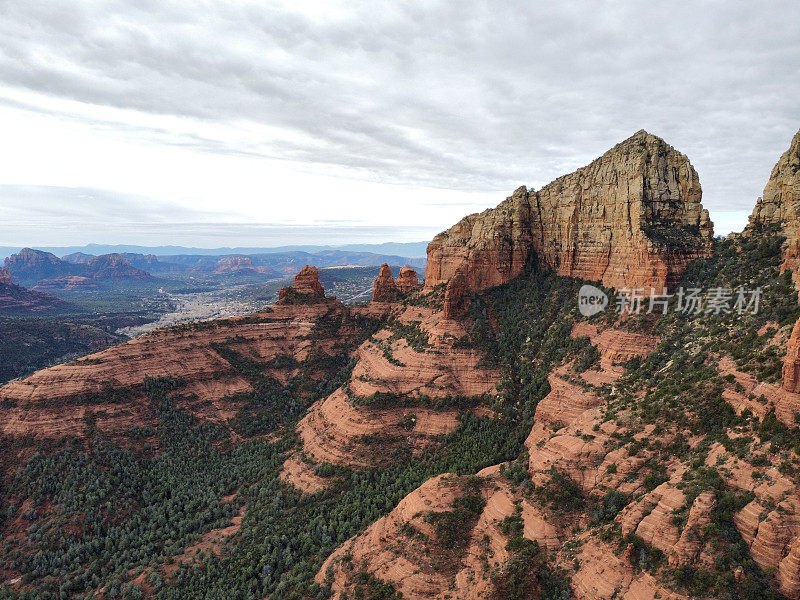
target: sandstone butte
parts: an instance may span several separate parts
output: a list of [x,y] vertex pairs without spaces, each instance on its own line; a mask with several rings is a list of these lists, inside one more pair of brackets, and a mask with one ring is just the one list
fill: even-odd
[[407,294],[418,289],[420,286],[418,279],[417,272],[412,268],[408,266],[405,266],[400,269],[396,283],[399,291],[403,294]]
[[5,284],[9,285],[12,284],[11,275],[7,268],[0,268],[0,284]]
[[[796,286],[800,283],[800,130],[793,137],[789,148],[780,158],[772,170],[770,177],[750,217],[746,233],[756,234],[760,228],[777,228],[785,237],[783,270],[791,272]],[[800,320],[795,325],[787,347],[787,352],[783,367],[782,380],[784,389],[793,393],[800,393]]]
[[372,299],[373,302],[390,302],[396,300],[399,296],[399,291],[392,275],[391,269],[387,263],[381,265],[378,277],[374,280]]
[[379,274],[374,282],[372,300],[374,302],[392,302],[414,291],[420,287],[416,271],[412,267],[405,266],[400,269],[397,280],[394,280],[391,269],[388,264],[384,263],[380,268]]
[[295,277],[294,285],[281,288],[279,292],[279,302],[290,302],[302,298],[313,300],[323,300],[325,296],[324,288],[319,280],[319,273],[317,268],[313,266],[305,265]]
[[451,305],[456,306],[456,293],[473,292],[504,283],[521,274],[527,265],[534,262],[559,274],[600,282],[608,287],[658,289],[676,284],[690,260],[710,254],[713,225],[701,203],[702,193],[698,175],[686,157],[661,139],[642,130],[611,149],[587,166],[559,178],[537,191],[522,186],[496,208],[468,216],[446,231],[437,235],[429,245],[425,281],[428,288],[451,282],[460,271],[464,279],[451,292]]

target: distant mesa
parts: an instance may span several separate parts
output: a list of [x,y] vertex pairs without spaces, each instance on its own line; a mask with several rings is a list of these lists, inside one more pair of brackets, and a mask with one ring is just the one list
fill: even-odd
[[56,278],[43,280],[39,281],[33,289],[39,291],[61,290],[88,289],[96,288],[97,286],[92,279],[81,276],[65,276]]
[[319,273],[317,268],[313,266],[305,265],[295,277],[294,285],[280,288],[278,302],[286,304],[291,303],[323,301],[325,298],[325,293],[324,288],[319,280]]
[[119,254],[109,254],[96,257],[91,259],[86,263],[87,275],[95,279],[108,279],[117,280],[128,279],[141,280],[150,279],[151,275],[147,272],[132,266],[130,262]]
[[74,253],[62,256],[62,260],[68,262],[76,264],[86,264],[90,260],[96,257],[96,255],[79,252]]
[[252,258],[245,256],[230,256],[219,259],[218,265],[214,271],[215,274],[218,274],[234,272],[248,272],[257,273],[258,269],[254,265]]
[[51,253],[28,248],[24,248],[19,252],[5,259],[4,266],[12,275],[17,282],[25,286],[31,286],[42,280],[76,274],[80,267],[62,260]]
[[374,280],[372,302],[391,302],[399,300],[401,297],[417,289],[420,287],[416,271],[410,267],[405,266],[400,269],[397,281],[393,278],[391,269],[386,262],[381,266],[378,277]]

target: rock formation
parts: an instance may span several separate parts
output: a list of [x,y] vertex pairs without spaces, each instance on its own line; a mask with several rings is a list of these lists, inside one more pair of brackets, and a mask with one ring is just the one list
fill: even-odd
[[784,361],[782,371],[782,381],[783,389],[790,392],[796,393],[800,393],[800,319],[795,324],[787,346],[787,352]]
[[397,287],[401,294],[405,295],[419,288],[420,286],[418,279],[417,272],[412,268],[408,266],[405,266],[400,269],[396,283]]
[[393,280],[391,269],[386,262],[381,266],[379,274],[374,282],[372,302],[392,302],[420,287],[416,271],[412,267],[405,266],[401,268],[397,280]]
[[119,254],[111,254],[103,255],[90,259],[86,264],[86,275],[94,279],[103,280],[119,280],[126,279],[145,280],[151,277],[149,273],[140,269],[133,267],[130,262]]
[[800,130],[795,135],[788,150],[782,155],[774,167],[761,197],[760,196],[750,217],[746,232],[754,233],[763,228],[776,228],[786,237],[783,269],[791,271],[795,284],[800,283]]
[[444,300],[444,319],[457,319],[463,316],[468,308],[470,291],[467,277],[463,269],[459,269],[449,281],[446,288]]
[[119,254],[109,254],[93,257],[82,254],[68,255],[69,261],[60,259],[51,253],[27,248],[5,259],[5,266],[20,284],[30,287],[42,283],[44,288],[54,288],[50,281],[73,277],[84,277],[99,280],[144,280],[152,277],[148,272],[134,267],[126,258]]
[[523,272],[526,265],[535,262],[560,274],[601,282],[607,286],[619,288],[660,288],[676,284],[690,260],[710,254],[713,225],[700,202],[702,194],[698,176],[687,158],[659,138],[641,130],[587,166],[557,179],[537,192],[522,186],[496,208],[466,217],[450,229],[436,236],[429,246],[425,285],[429,287],[449,282],[462,267],[470,292],[504,283]]
[[24,248],[19,252],[5,259],[4,266],[22,286],[30,286],[43,279],[48,279],[72,274],[75,265],[63,261],[51,253],[41,251],[28,248]]
[[389,302],[397,300],[399,296],[399,291],[392,275],[391,269],[388,264],[384,263],[380,268],[379,275],[375,280],[373,286],[372,302]]
[[[788,149],[780,158],[773,168],[769,179],[749,219],[745,234],[757,234],[763,228],[777,229],[786,238],[783,256],[784,262],[781,269],[791,271],[796,287],[800,282],[800,130],[794,136]],[[795,325],[788,343],[782,371],[782,382],[784,390],[795,393],[800,393],[800,320]]]
[[4,284],[8,285],[12,284],[11,273],[5,268],[0,268],[0,284]]
[[309,301],[313,301],[325,298],[324,288],[319,280],[319,273],[317,268],[313,266],[305,265],[295,277],[294,285],[281,288],[279,292],[279,302],[287,303],[299,300]]
[[783,231],[790,243],[796,242],[800,234],[800,130],[793,138],[789,148],[780,158],[771,173],[769,180],[750,217],[748,228],[752,229],[759,225],[766,226],[777,226]]

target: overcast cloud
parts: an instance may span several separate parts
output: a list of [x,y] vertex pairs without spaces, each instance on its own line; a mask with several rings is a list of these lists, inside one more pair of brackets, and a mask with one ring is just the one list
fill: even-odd
[[[136,243],[170,233],[165,224],[226,222],[213,245],[236,243],[235,223],[306,225],[339,220],[347,242],[365,227],[391,227],[384,235],[402,241],[448,226],[463,214],[494,205],[521,183],[538,188],[562,174],[582,166],[641,127],[660,136],[689,156],[700,175],[705,201],[720,234],[741,227],[777,159],[800,126],[800,4],[793,2],[603,2],[535,4],[531,2],[291,2],[7,0],[0,3],[0,166],[0,244],[110,242]],[[96,221],[68,231],[36,227],[37,218],[82,220],[86,214]],[[128,224],[121,240],[107,226],[118,219]]]

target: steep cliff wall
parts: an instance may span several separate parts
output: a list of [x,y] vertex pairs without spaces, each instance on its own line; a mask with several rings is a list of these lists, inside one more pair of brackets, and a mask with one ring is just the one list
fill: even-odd
[[[763,193],[758,199],[745,231],[745,235],[756,235],[764,228],[777,228],[786,239],[783,255],[784,261],[781,269],[791,271],[796,287],[800,281],[800,130],[794,136],[787,151],[783,154],[773,168]],[[788,345],[783,367],[782,378],[783,387],[787,392],[800,393],[800,321],[795,325]]]
[[700,202],[702,193],[697,174],[687,158],[657,137],[640,130],[587,166],[557,179],[537,192],[521,187],[496,208],[466,217],[450,229],[436,236],[429,246],[425,282],[429,287],[448,282],[461,267],[470,290],[475,291],[503,283],[520,274],[528,263],[534,261],[563,275],[580,277],[618,288],[628,287],[659,288],[676,283],[690,260],[709,254],[713,225]]
[[780,158],[774,167],[762,195],[758,200],[750,218],[749,230],[754,229],[757,225],[774,226],[780,227],[790,243],[796,242],[800,233],[800,130],[793,137],[789,148]]

